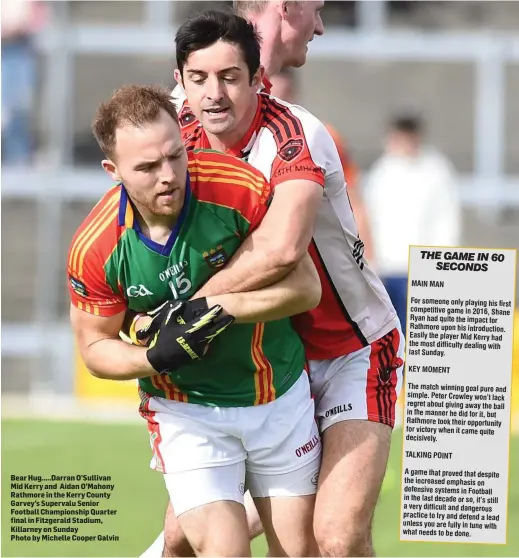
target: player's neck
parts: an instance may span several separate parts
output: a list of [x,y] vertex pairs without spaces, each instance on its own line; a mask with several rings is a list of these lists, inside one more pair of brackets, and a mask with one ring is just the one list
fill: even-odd
[[137,219],[139,223],[142,233],[147,237],[159,244],[166,244],[167,241],[178,219],[178,215],[170,216],[155,215],[144,209],[140,209],[137,214]]
[[281,71],[283,64],[283,46],[280,34],[280,26],[279,17],[275,11],[268,10],[257,16],[251,18],[259,33],[262,39],[260,58],[261,64],[265,70],[266,77],[269,78]]
[[247,111],[247,116],[232,130],[228,133],[215,135],[210,133],[206,130],[206,134],[212,149],[224,152],[228,149],[232,148],[238,144],[248,132],[255,118],[258,104],[258,98],[255,94],[251,102],[251,106],[249,111]]
[[265,70],[265,74],[268,79],[281,71],[283,63],[283,57],[279,50],[276,49],[272,43],[268,45],[262,46],[261,55],[261,64]]

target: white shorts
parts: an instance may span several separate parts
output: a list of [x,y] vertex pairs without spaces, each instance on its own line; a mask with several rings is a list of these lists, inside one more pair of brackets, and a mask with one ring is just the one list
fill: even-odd
[[304,373],[283,396],[267,404],[247,407],[211,407],[151,397],[143,415],[147,419],[153,453],[151,467],[164,473],[167,487],[176,515],[207,503],[223,500],[232,500],[242,503],[245,489],[249,489],[253,497],[297,496],[315,493],[320,464],[321,444],[316,422],[314,403],[311,398],[308,376]]
[[378,340],[365,347],[346,356],[328,360],[309,360],[311,388],[315,401],[317,416],[321,433],[331,425],[342,421],[356,419],[374,421],[394,427],[396,402],[402,386],[402,381],[405,340],[400,328],[395,328]]

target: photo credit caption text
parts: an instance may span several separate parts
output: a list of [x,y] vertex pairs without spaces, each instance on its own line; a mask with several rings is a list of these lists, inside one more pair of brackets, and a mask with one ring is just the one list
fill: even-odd
[[[80,543],[113,542],[119,541],[119,536],[110,531],[110,517],[117,515],[117,510],[110,507],[110,502],[115,486],[111,476],[91,474],[51,475],[21,475],[11,474],[9,487],[10,521],[10,540],[17,542],[76,542]],[[83,532],[85,527],[89,527],[88,532]]]

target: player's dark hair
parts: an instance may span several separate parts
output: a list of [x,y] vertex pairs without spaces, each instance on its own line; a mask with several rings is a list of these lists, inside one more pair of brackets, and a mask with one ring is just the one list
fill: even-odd
[[99,105],[92,126],[92,130],[102,152],[109,157],[113,158],[115,147],[115,138],[117,129],[123,125],[130,124],[138,127],[155,121],[159,118],[161,110],[165,110],[177,123],[178,117],[174,106],[171,101],[170,90],[160,86],[148,85],[128,85],[117,89],[109,100]]
[[411,114],[402,114],[394,117],[391,123],[391,129],[396,131],[414,135],[420,135],[423,131],[423,122],[419,115]]
[[251,83],[260,65],[260,38],[253,24],[247,20],[229,11],[208,10],[192,17],[185,22],[178,30],[175,37],[177,66],[182,76],[184,66],[188,58],[192,53],[210,46],[220,40],[238,46],[241,50],[246,64],[249,70],[249,78]]

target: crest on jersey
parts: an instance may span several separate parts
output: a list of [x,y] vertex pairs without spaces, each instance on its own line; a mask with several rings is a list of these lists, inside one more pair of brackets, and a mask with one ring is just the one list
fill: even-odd
[[279,155],[282,160],[289,162],[295,159],[301,152],[304,144],[302,139],[291,139],[283,145],[279,151]]
[[70,275],[69,276],[69,281],[72,288],[74,292],[80,296],[84,297],[88,297],[88,292],[86,287],[84,283]]
[[224,250],[222,245],[218,245],[217,247],[203,253],[204,259],[210,268],[219,269],[224,266],[227,261],[227,256]]
[[189,106],[184,106],[179,115],[179,122],[181,127],[184,127],[188,125],[193,122],[196,118]]

